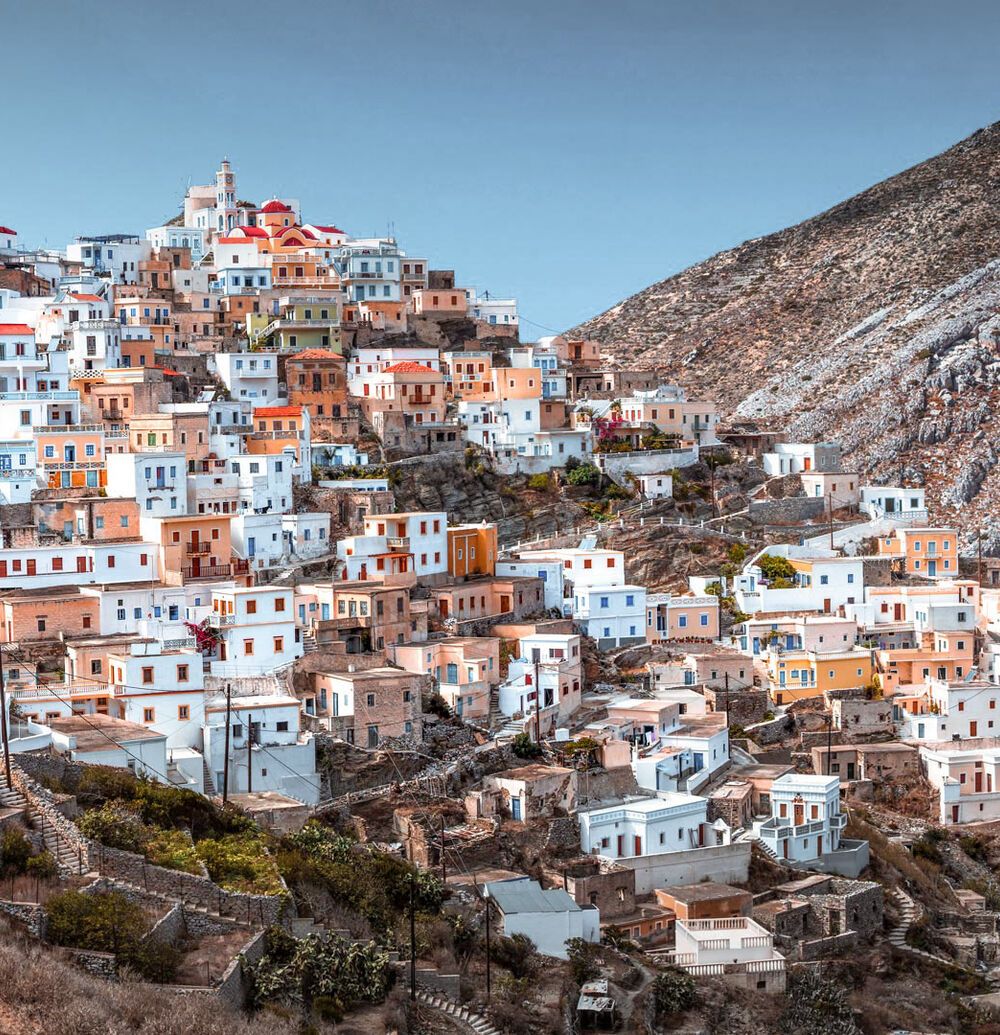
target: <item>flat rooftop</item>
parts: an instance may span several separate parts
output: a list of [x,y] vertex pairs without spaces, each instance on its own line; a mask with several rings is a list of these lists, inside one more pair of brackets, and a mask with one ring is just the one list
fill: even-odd
[[716,899],[749,894],[745,889],[723,883],[711,881],[706,881],[700,883],[667,887],[662,890],[678,901],[687,903],[709,901]]
[[152,740],[165,739],[165,735],[139,724],[96,713],[87,716],[75,715],[46,720],[45,724],[54,732],[75,738],[76,744],[75,750],[86,752],[108,750],[111,746]]

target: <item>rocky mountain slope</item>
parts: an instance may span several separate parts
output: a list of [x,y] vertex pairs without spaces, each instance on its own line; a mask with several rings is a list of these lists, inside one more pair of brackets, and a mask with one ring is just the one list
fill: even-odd
[[793,439],[835,438],[845,446],[849,464],[874,480],[926,485],[934,518],[962,523],[967,546],[982,527],[986,545],[1000,549],[1000,473],[997,469],[1000,433],[1000,123],[995,123],[934,158],[885,181],[806,222],[726,251],[636,294],[571,332],[599,339],[619,363],[662,368],[665,377],[715,397],[729,415],[788,430]]

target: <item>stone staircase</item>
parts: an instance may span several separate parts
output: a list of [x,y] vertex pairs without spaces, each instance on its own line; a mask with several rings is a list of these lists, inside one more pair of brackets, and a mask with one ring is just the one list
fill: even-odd
[[914,923],[922,914],[922,908],[908,895],[900,888],[896,888],[892,894],[899,907],[900,915],[899,922],[889,931],[888,940],[894,948],[943,964],[956,967],[956,961],[930,953],[910,945],[906,941],[907,933]]
[[304,655],[311,654],[318,650],[318,644],[315,634],[310,630],[303,630],[302,636],[302,640]]
[[507,719],[497,732],[495,738],[498,744],[510,742],[517,736],[525,732],[530,720],[528,719]]
[[131,892],[139,896],[144,896],[154,898],[172,907],[179,904],[189,913],[195,913],[227,920],[249,928],[260,927],[258,923],[213,909],[199,903],[192,902],[183,898],[175,897],[160,892],[148,890],[141,886],[120,878],[107,876],[102,878],[109,891]]
[[5,807],[20,810],[33,829],[40,833],[46,850],[51,854],[60,873],[79,875],[88,872],[89,864],[86,855],[62,836],[51,821],[18,789],[9,785],[4,774],[0,771],[0,801]]
[[434,992],[418,988],[416,994],[417,1000],[423,1004],[441,1012],[456,1021],[460,1022],[479,1035],[500,1035],[499,1030],[486,1018]]

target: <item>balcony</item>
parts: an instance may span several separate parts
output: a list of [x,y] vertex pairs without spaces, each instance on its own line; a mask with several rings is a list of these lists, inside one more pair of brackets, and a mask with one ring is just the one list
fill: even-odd
[[192,556],[194,555],[201,556],[207,555],[211,553],[213,546],[212,541],[206,541],[202,542],[187,542],[185,545],[185,551],[187,555]]
[[97,319],[93,320],[78,321],[74,326],[83,331],[102,331],[115,330],[119,329],[121,325],[119,321],[108,319]]
[[79,393],[75,391],[17,391],[15,392],[0,392],[0,402],[74,402],[79,401]]
[[212,612],[208,617],[208,624],[214,627],[233,626],[236,622],[236,616],[231,614],[220,614],[216,612]]
[[403,536],[387,536],[387,545],[389,549],[409,552],[410,548],[410,541],[409,537]]
[[185,580],[230,578],[233,573],[233,564],[226,564],[206,565],[186,566],[181,568],[181,572]]
[[58,434],[95,433],[104,431],[104,425],[97,423],[89,423],[87,424],[55,424],[35,425],[32,430],[36,435],[41,434]]
[[35,469],[25,468],[11,468],[4,470],[0,468],[0,480],[4,481],[13,480],[31,479],[35,477],[36,473]]
[[120,421],[124,419],[125,414],[120,409],[114,408],[102,409],[99,411],[99,415],[103,420]]
[[250,573],[250,560],[234,558],[231,564],[232,572],[233,576],[246,575]]

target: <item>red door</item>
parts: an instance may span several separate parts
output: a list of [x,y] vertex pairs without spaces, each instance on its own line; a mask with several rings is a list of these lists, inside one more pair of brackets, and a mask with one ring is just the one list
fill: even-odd
[[642,852],[642,841],[640,836],[636,835],[634,838],[634,856],[641,856]]
[[[978,726],[976,721],[970,721],[969,726],[969,735],[971,739],[977,736],[977,730]],[[981,775],[982,774],[977,774],[977,780]]]
[[831,612],[831,598],[825,598],[824,601],[823,609],[826,614]]
[[982,793],[982,787],[983,783],[982,776],[982,772],[975,772],[975,793]]
[[624,835],[617,835],[617,855],[621,858],[624,854]]
[[959,820],[959,813],[960,805],[952,805],[952,821],[958,824]]
[[26,562],[26,571],[27,575],[36,575],[36,559],[28,559]]

